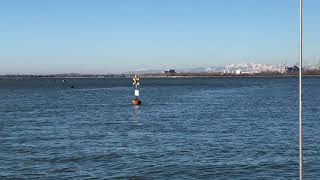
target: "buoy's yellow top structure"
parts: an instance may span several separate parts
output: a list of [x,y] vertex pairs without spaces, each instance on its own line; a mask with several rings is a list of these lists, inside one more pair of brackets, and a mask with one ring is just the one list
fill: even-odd
[[132,101],[132,104],[135,105],[141,105],[141,100],[139,100],[139,91],[140,79],[136,74],[133,78],[134,93],[135,97]]

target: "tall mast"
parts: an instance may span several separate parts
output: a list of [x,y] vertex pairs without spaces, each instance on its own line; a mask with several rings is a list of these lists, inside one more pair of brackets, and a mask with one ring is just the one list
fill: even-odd
[[303,57],[302,44],[303,46],[302,39],[302,0],[300,0],[300,41],[300,59],[299,78],[299,176],[300,180],[303,180],[303,144],[302,127],[302,88],[302,73]]

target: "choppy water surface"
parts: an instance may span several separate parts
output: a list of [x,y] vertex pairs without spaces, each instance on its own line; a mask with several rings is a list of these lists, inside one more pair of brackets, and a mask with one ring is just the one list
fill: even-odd
[[[0,79],[0,178],[49,179],[71,178],[78,179],[94,178],[149,179],[298,179],[298,127],[297,78],[201,78],[199,79],[143,79],[141,91],[142,106],[134,107],[130,104],[133,92],[130,79],[67,79],[63,84],[61,79]],[[305,78],[304,111],[305,179],[320,179],[320,78]],[[69,87],[74,84],[74,89]]]

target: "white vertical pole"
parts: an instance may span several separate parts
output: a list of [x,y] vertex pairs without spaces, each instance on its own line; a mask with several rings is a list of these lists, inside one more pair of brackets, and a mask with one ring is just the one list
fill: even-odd
[[300,180],[303,180],[303,146],[302,125],[302,67],[303,61],[302,63],[303,56],[302,45],[302,0],[300,0],[300,59],[299,78],[299,170]]

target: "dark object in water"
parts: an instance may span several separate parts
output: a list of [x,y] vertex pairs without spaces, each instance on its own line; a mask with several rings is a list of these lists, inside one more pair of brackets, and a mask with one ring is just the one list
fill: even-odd
[[132,100],[132,104],[135,105],[141,105],[141,101],[138,99],[136,98]]
[[70,88],[75,88],[74,85],[71,85]]

